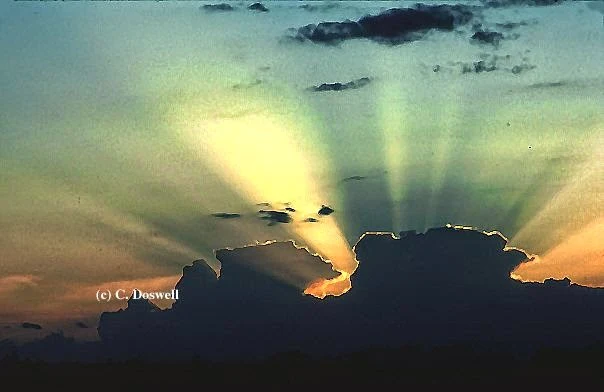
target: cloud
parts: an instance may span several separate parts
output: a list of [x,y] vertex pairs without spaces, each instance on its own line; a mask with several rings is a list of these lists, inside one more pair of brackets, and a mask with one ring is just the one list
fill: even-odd
[[304,222],[313,223],[319,222],[319,220],[315,218],[311,217],[309,217],[305,219]]
[[344,83],[337,82],[333,83],[325,83],[318,85],[310,87],[309,90],[316,92],[336,91],[340,91],[352,89],[358,89],[363,87],[370,83],[371,79],[368,77],[364,77],[359,79],[354,80]]
[[284,211],[270,210],[258,210],[260,220],[261,219],[269,221],[269,225],[273,225],[279,223],[288,223],[292,222],[292,218],[290,214]]
[[[286,282],[302,291],[315,281],[319,279],[332,279],[340,275],[333,270],[331,264],[324,261],[320,256],[309,253],[307,249],[296,245],[294,241],[278,242],[274,241],[261,244],[236,248],[224,248],[216,251],[216,257],[221,263],[221,279],[224,275],[228,281],[237,282],[248,279],[248,274],[255,274],[259,271],[263,271],[266,275],[273,277],[280,281]],[[259,286],[256,290],[264,290],[265,288]]]
[[365,180],[367,179],[367,176],[353,175],[355,176],[350,176],[342,179],[341,182],[353,182]]
[[220,212],[216,212],[218,213],[213,213],[212,216],[217,218],[226,219],[240,218],[241,216],[242,215],[238,213]]
[[499,8],[503,7],[526,6],[545,6],[556,5],[560,4],[566,0],[481,0],[486,7]]
[[504,35],[501,33],[496,31],[480,30],[474,33],[471,38],[472,42],[475,42],[483,44],[489,44],[495,46],[493,47],[498,47],[500,43],[504,38]]
[[527,86],[529,88],[539,89],[548,88],[553,88],[562,87],[568,85],[568,83],[564,81],[558,81],[554,82],[546,82],[534,83]]
[[34,275],[13,275],[0,278],[0,295],[4,295],[8,293],[11,293],[17,290],[25,288],[30,288],[34,287],[38,285],[41,279]]
[[319,215],[323,215],[326,216],[332,214],[335,210],[330,207],[326,205],[322,205],[318,212]]
[[80,321],[79,321],[75,323],[76,327],[83,329],[86,329],[90,327],[85,323]]
[[42,328],[42,326],[38,324],[29,322],[23,322],[20,326],[24,329],[28,329],[41,330]]
[[463,63],[462,66],[461,72],[465,74],[466,73],[474,73],[491,72],[497,70],[496,62],[492,60],[488,61],[483,60],[479,60],[472,63]]
[[[219,280],[201,260],[185,268],[181,279],[176,286],[183,292],[172,309],[162,311],[147,303],[129,303],[128,308],[119,312],[106,312],[101,317],[99,332],[105,348],[116,355],[133,356],[145,353],[161,354],[163,358],[196,355],[207,358],[254,356],[292,350],[314,353],[334,353],[384,345],[470,343],[475,347],[506,347],[521,343],[523,351],[550,344],[573,347],[593,342],[604,326],[604,315],[599,311],[604,305],[604,290],[588,288],[571,283],[568,279],[548,280],[543,283],[523,283],[511,278],[512,271],[522,263],[532,263],[534,257],[521,250],[507,246],[507,239],[497,232],[485,232],[470,228],[448,226],[431,229],[424,233],[401,232],[398,237],[390,233],[365,233],[353,248],[360,266],[352,276],[352,290],[340,297],[329,297],[324,300],[302,295],[299,287],[316,276],[332,272],[324,261],[289,243],[276,243],[217,251],[217,256],[223,264]],[[285,282],[293,277],[299,280],[297,286]]]
[[221,3],[219,4],[206,4],[201,6],[200,9],[201,9],[207,12],[217,12],[234,11],[235,9],[233,6],[227,3]]
[[[514,22],[496,23],[496,27],[507,30],[512,30],[522,26],[526,26],[530,23],[526,21],[522,21],[518,22]],[[537,22],[533,21],[533,25]]]
[[269,10],[268,8],[261,3],[257,2],[248,6],[248,9],[253,11],[264,12],[268,12]]
[[393,8],[382,12],[376,15],[367,15],[356,21],[347,20],[340,22],[322,22],[318,24],[311,24],[301,27],[294,31],[292,38],[301,41],[309,41],[322,44],[334,44],[345,40],[357,38],[366,38],[378,41],[396,44],[419,39],[429,30],[440,30],[451,31],[456,27],[469,22],[474,15],[472,11],[474,7],[463,5],[430,5],[418,4],[413,8]]
[[329,3],[317,4],[311,4],[309,3],[300,5],[298,8],[311,12],[324,11],[326,11],[340,7],[340,4],[333,2],[327,2]]
[[523,64],[515,65],[512,67],[511,72],[514,74],[518,74],[523,73],[526,71],[528,71],[536,68],[536,66],[526,63],[521,63]]
[[528,59],[524,58],[520,64],[512,65],[512,57],[509,55],[501,56],[493,54],[481,54],[481,60],[470,62],[454,62],[450,64],[460,67],[460,71],[462,74],[473,73],[489,73],[495,71],[500,71],[509,72],[515,74],[519,74],[537,67],[528,63]]

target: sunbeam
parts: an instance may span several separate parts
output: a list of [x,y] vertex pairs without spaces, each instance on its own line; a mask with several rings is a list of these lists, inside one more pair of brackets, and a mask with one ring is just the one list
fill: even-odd
[[[313,155],[314,148],[304,143],[302,124],[276,115],[262,114],[252,114],[239,119],[219,119],[189,118],[183,123],[189,128],[178,130],[188,137],[189,143],[199,149],[199,157],[217,173],[234,186],[251,205],[265,202],[271,205],[287,205],[293,212],[277,206],[278,211],[286,222],[267,222],[279,226],[295,241],[306,246],[331,262],[336,270],[351,273],[357,266],[350,247],[334,217],[317,214],[322,205],[329,203],[317,180],[325,170],[320,165],[319,157]],[[323,289],[316,292],[310,289],[305,292],[324,298]],[[307,222],[308,218],[315,218],[319,222]],[[270,210],[270,207],[259,207],[259,210]]]
[[586,160],[572,179],[552,197],[550,201],[540,209],[538,213],[513,236],[511,243],[520,247],[527,246],[541,254],[546,254],[567,237],[569,233],[583,229],[589,222],[604,216],[604,205],[601,198],[604,193],[604,137],[600,136],[594,140],[593,149],[590,158]]

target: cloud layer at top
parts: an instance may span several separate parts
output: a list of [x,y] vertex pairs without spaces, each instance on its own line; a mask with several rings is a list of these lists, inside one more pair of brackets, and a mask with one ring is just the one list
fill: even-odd
[[315,43],[330,44],[354,38],[368,38],[373,40],[391,43],[400,43],[420,38],[426,32],[433,29],[450,31],[458,26],[469,22],[474,15],[470,6],[460,5],[429,5],[419,4],[414,8],[393,8],[382,12],[376,15],[368,15],[361,18],[357,21],[346,20],[341,22],[322,22],[318,24],[309,24],[298,29],[292,38],[302,41],[308,40]]

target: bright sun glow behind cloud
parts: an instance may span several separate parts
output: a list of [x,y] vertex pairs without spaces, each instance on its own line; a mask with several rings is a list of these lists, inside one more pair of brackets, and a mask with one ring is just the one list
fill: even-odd
[[[294,121],[286,121],[281,117],[262,114],[254,114],[235,119],[192,119],[185,121],[189,127],[187,131],[183,131],[190,143],[198,149],[200,158],[239,192],[252,206],[261,203],[269,203],[273,205],[291,205],[295,210],[292,222],[280,224],[297,243],[305,245],[325,259],[331,261],[336,269],[347,273],[344,277],[340,277],[337,281],[347,280],[347,274],[353,271],[357,264],[349,244],[333,216],[320,217],[316,214],[323,204],[328,204],[327,195],[322,193],[317,178],[321,172],[320,162],[326,162],[313,155],[313,146],[304,145],[303,130],[299,124]],[[334,292],[318,281],[308,293],[321,297]],[[320,222],[305,222],[306,218],[318,218]],[[334,291],[339,293],[348,286]]]

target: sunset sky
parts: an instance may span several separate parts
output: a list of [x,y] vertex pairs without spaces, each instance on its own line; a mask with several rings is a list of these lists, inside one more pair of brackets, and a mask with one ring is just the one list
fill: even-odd
[[[218,272],[217,249],[292,239],[349,274],[357,266],[352,248],[364,232],[418,230],[450,224],[503,233],[511,245],[537,257],[514,272],[514,277],[525,280],[569,277],[574,283],[604,287],[604,49],[604,29],[601,11],[579,1],[551,7],[484,9],[482,25],[505,34],[499,45],[471,42],[473,21],[452,31],[432,31],[412,42],[389,44],[361,38],[330,45],[288,39],[289,29],[323,21],[355,20],[391,7],[409,6],[416,2],[340,2],[339,6],[314,12],[299,8],[299,2],[267,2],[270,12],[258,13],[243,8],[229,13],[203,12],[200,2],[7,2],[0,5],[0,208],[0,326],[29,321],[65,324],[67,320],[93,320],[103,311],[120,308],[123,302],[96,303],[95,291],[110,287],[171,289],[187,264],[203,258]],[[368,78],[367,86],[339,91],[313,91],[313,86]],[[274,222],[258,210],[288,211],[291,223]],[[493,71],[464,72],[464,66],[482,60],[497,67]],[[336,210],[332,215],[317,214],[323,204]],[[500,24],[520,23],[506,30]],[[288,260],[276,254],[276,263]]]

